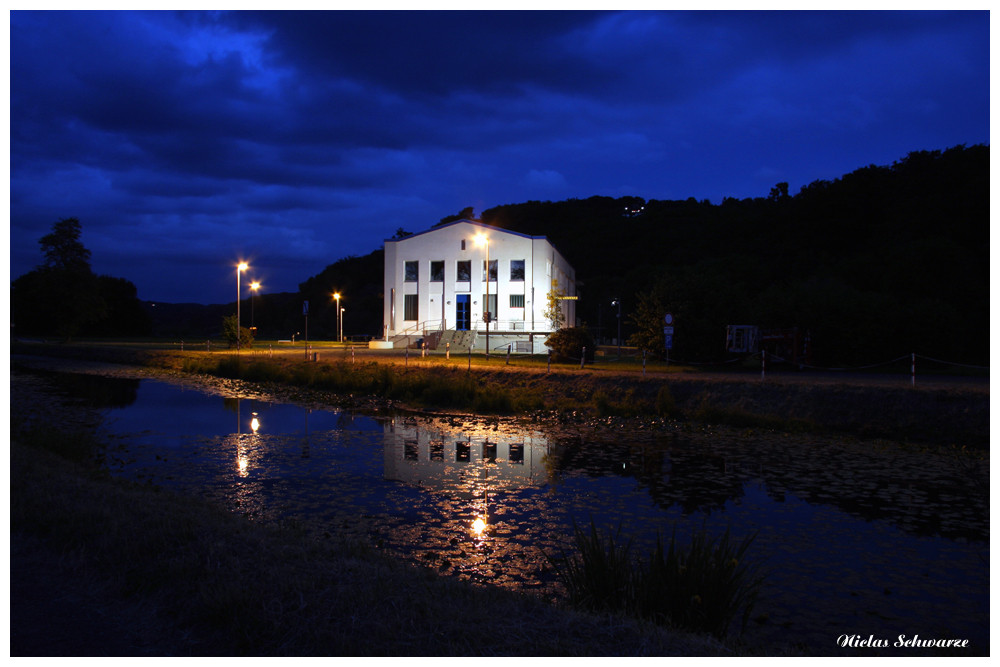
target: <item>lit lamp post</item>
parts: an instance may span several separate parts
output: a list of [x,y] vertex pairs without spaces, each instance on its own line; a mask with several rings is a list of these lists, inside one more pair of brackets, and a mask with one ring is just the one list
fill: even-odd
[[489,327],[492,314],[489,309],[490,307],[489,293],[490,271],[489,248],[489,239],[485,234],[479,233],[475,238],[478,245],[485,246],[486,256],[485,272],[486,282],[486,302],[483,309],[486,326],[486,357],[488,361],[490,351],[489,340]]
[[248,269],[248,264],[245,262],[240,262],[237,267],[237,329],[236,333],[237,347],[238,354],[240,350],[241,326],[240,301],[241,297],[240,280],[240,274]]
[[340,342],[343,343],[343,314],[346,310],[343,308],[339,308],[339,316]]
[[336,320],[337,324],[337,338],[339,342],[343,342],[342,339],[342,332],[341,315],[340,300],[341,296],[339,293],[340,292],[332,294],[337,304],[337,316]]
[[260,287],[260,282],[255,281],[250,284],[250,289],[252,290],[251,299],[251,330],[255,335],[254,312],[254,298],[255,294]]
[[620,299],[614,299],[611,305],[619,307],[618,308],[617,318],[618,322],[618,334],[617,338],[618,344],[618,358],[621,359],[621,303]]

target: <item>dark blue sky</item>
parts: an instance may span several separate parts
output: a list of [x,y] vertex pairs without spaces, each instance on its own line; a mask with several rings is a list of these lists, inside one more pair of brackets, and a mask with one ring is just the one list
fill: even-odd
[[235,300],[235,262],[245,258],[267,291],[288,291],[343,256],[372,252],[399,227],[419,232],[468,206],[482,209],[521,201],[632,195],[653,199],[765,197],[776,182],[788,181],[792,195],[816,179],[832,179],[869,164],[888,165],[910,152],[989,142],[989,12],[473,12],[332,12],[226,13],[13,11],[10,15],[11,130],[11,279],[41,263],[38,241],[59,218],[78,217],[95,272],[130,279],[148,301],[220,303]]

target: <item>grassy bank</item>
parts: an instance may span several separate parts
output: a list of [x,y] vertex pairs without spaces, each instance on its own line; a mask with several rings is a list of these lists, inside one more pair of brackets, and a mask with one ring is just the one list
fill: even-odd
[[[476,587],[392,560],[370,547],[333,538],[323,543],[310,542],[294,525],[259,525],[192,498],[111,479],[88,463],[95,443],[88,434],[14,425],[11,460],[12,581],[12,655],[52,654],[54,644],[75,655],[132,654],[137,644],[148,654],[191,655],[464,655],[723,655],[729,652],[714,640],[660,628],[614,615],[583,614],[506,590]],[[60,626],[61,605],[86,598],[86,615],[76,627]],[[127,632],[133,642],[123,647],[114,640]],[[37,594],[45,590],[59,590],[56,600]],[[31,566],[51,561],[53,571]]]
[[631,372],[579,370],[573,367],[555,367],[548,373],[545,366],[518,368],[504,365],[499,357],[491,365],[480,359],[470,367],[463,359],[405,359],[399,356],[360,356],[353,362],[343,351],[315,363],[298,356],[216,352],[164,350],[115,345],[15,345],[13,351],[135,364],[316,391],[347,398],[372,398],[407,408],[565,419],[624,418],[663,418],[740,427],[849,434],[855,436],[947,446],[986,448],[989,441],[989,389],[911,387],[903,382],[889,387],[856,375],[841,382],[760,380],[759,375],[725,376],[708,373],[683,373],[644,376]]

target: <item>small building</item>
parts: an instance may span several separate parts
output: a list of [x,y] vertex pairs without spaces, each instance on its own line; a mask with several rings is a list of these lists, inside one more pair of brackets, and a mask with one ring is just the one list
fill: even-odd
[[[447,345],[450,350],[486,349],[488,331],[490,352],[506,351],[509,344],[512,352],[535,353],[545,352],[544,340],[554,329],[546,315],[549,293],[554,289],[559,296],[573,297],[577,296],[575,272],[566,260],[544,236],[531,236],[463,219],[403,238],[385,240],[384,291],[384,335],[379,347],[426,346],[430,349],[442,349]],[[575,300],[559,299],[566,327],[576,323]]]

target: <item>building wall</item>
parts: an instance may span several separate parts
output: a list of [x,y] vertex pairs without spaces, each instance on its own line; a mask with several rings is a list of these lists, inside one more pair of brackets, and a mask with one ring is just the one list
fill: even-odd
[[[385,241],[385,288],[384,321],[388,338],[403,333],[422,335],[425,331],[462,328],[457,321],[459,299],[467,300],[469,305],[469,329],[481,332],[485,331],[484,319],[486,287],[484,271],[487,249],[476,243],[476,236],[481,233],[489,237],[489,261],[496,264],[496,279],[489,282],[489,294],[496,303],[496,312],[490,326],[491,332],[520,331],[527,333],[549,333],[552,329],[544,314],[547,305],[546,298],[554,279],[566,295],[576,295],[575,271],[545,237],[532,237],[469,221],[463,220],[405,238]],[[575,323],[575,301],[566,300],[563,305],[567,326]],[[514,261],[524,262],[523,280],[512,279],[511,268]],[[459,262],[467,262],[471,270],[468,280],[459,280]],[[432,280],[435,267],[443,267],[443,280]],[[416,262],[410,265],[411,273],[407,274],[407,262]],[[415,304],[416,318],[411,310]],[[411,306],[408,313],[407,295]]]

